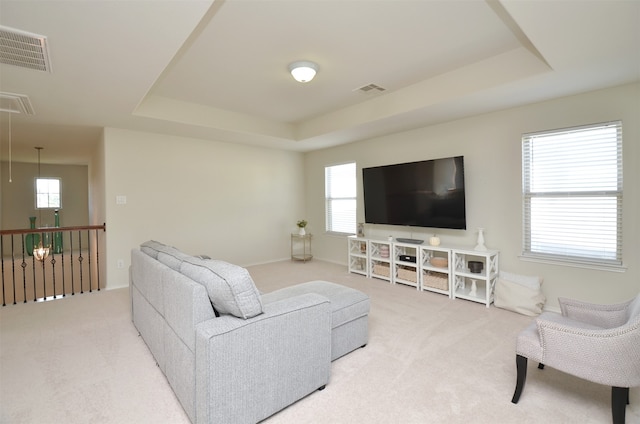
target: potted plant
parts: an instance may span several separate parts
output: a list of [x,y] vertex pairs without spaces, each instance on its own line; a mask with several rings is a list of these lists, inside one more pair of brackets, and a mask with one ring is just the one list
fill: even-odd
[[305,235],[306,233],[305,227],[307,226],[307,221],[305,220],[299,220],[297,223],[297,225],[299,229],[299,235]]

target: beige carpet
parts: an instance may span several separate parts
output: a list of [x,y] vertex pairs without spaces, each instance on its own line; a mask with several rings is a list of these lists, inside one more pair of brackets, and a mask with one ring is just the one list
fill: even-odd
[[[610,388],[583,381],[549,368],[541,371],[530,363],[528,380],[518,406],[510,403],[515,383],[514,339],[516,335],[532,318],[462,300],[451,300],[446,297],[347,273],[346,267],[314,260],[308,263],[286,262],[249,267],[251,273],[262,292],[300,282],[321,279],[337,282],[362,290],[372,297],[369,345],[335,361],[330,382],[324,391],[314,393],[265,421],[270,424],[291,423],[610,423]],[[128,289],[121,289],[77,296],[48,302],[11,305],[0,309],[0,423],[189,423],[188,419],[130,320]],[[640,423],[640,389],[631,389],[626,423]]]

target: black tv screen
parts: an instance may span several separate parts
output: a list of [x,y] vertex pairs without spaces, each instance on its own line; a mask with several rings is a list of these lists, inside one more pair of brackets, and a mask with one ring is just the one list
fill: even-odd
[[464,178],[464,163],[463,156],[453,157],[374,167],[363,168],[363,180],[365,215],[365,223],[455,229],[466,229],[465,189]]

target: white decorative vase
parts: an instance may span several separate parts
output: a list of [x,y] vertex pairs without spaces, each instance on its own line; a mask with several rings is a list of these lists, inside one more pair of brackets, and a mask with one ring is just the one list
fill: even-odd
[[299,235],[302,236],[306,235],[306,232],[304,227],[299,227]]
[[433,246],[438,246],[440,245],[440,241],[439,237],[438,237],[434,235],[429,240],[430,245]]
[[472,282],[470,293],[469,291],[469,296],[477,296],[477,282],[475,279],[471,279],[471,284]]
[[478,228],[478,233],[477,244],[474,249],[474,250],[479,251],[487,251],[487,249],[484,243],[485,243],[484,236],[484,229],[482,228]]

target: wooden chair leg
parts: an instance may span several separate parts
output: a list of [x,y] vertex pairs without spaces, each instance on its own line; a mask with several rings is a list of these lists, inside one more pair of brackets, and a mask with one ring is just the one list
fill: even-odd
[[511,402],[515,404],[518,402],[524,386],[526,380],[527,368],[527,358],[520,355],[516,355],[517,380],[515,391]]
[[612,396],[611,401],[613,424],[624,424],[625,422],[626,405],[628,404],[629,394],[629,388],[614,387],[612,389]]

